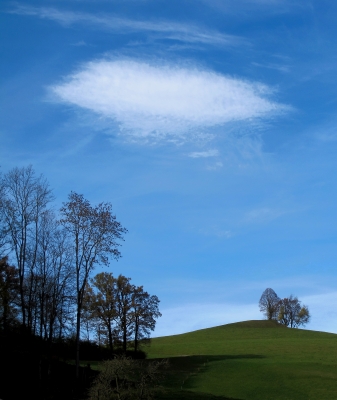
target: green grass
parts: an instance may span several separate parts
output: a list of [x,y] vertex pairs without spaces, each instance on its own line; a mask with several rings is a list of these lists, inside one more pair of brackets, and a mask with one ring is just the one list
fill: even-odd
[[277,399],[312,400],[337,399],[337,335],[328,333],[286,328],[271,321],[247,321],[183,334],[153,339],[147,352],[149,358],[169,358],[171,372],[164,385],[168,391],[162,399],[218,399],[231,398],[249,400],[272,400]]

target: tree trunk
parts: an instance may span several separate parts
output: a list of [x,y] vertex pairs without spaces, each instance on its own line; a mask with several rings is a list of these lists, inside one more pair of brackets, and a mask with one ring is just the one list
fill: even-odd
[[113,344],[112,335],[111,322],[109,318],[108,323],[108,329],[109,343],[109,347],[112,355],[113,351]]
[[[80,299],[78,298],[77,311],[76,328],[76,378],[78,381],[79,377],[79,363],[80,345],[80,313],[81,309],[80,304]],[[78,297],[79,297],[80,294],[78,294]]]
[[138,319],[136,316],[135,323],[135,328],[134,345],[134,351],[137,352],[138,348]]

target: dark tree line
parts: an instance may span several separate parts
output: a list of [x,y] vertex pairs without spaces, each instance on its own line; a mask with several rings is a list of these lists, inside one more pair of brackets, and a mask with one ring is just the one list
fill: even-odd
[[292,295],[287,298],[280,299],[272,288],[267,288],[261,296],[259,303],[260,310],[265,316],[269,320],[275,320],[284,325],[288,326],[292,328],[297,328],[300,326],[305,326],[310,320],[310,315],[308,307],[306,305],[302,305],[298,298]]
[[[51,342],[55,339],[75,335],[77,346],[76,360],[79,365],[79,345],[83,323],[90,324],[92,330],[107,338],[110,346],[120,337],[125,351],[128,341],[133,340],[135,349],[140,338],[147,337],[155,325],[155,319],[160,316],[158,309],[159,299],[155,296],[151,296],[141,288],[130,284],[130,279],[122,276],[115,278],[110,274],[99,274],[89,282],[95,268],[100,265],[107,266],[112,258],[117,260],[120,256],[119,246],[127,230],[117,220],[110,203],[101,203],[94,206],[80,194],[71,192],[59,212],[54,212],[52,204],[54,197],[48,183],[43,175],[37,176],[32,166],[20,168],[15,168],[0,177],[0,329],[5,330],[16,325],[24,330]],[[103,304],[101,296],[106,296],[110,290],[113,295],[111,304]],[[104,307],[111,307],[111,322],[107,323],[108,313],[103,313]],[[103,277],[108,277],[103,289]]]
[[18,298],[18,291],[19,285],[18,272],[16,268],[8,264],[8,259],[9,258],[5,257],[0,260],[0,325],[5,332],[15,323],[18,314],[17,310]]

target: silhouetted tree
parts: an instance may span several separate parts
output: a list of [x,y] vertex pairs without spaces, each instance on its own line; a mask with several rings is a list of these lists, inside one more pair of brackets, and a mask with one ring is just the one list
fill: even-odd
[[3,257],[5,258],[0,259],[0,327],[6,331],[16,320],[18,312],[19,296],[19,284],[18,271],[15,267],[8,265],[8,257]]
[[0,176],[0,259],[5,257],[6,256],[7,256],[10,251],[10,242],[8,234],[8,227],[5,220],[5,188],[3,179],[1,173]]
[[116,259],[120,258],[120,253],[118,249],[119,244],[118,241],[123,239],[123,234],[127,232],[112,213],[112,207],[110,203],[101,203],[94,207],[81,195],[71,191],[67,201],[60,210],[61,216],[60,222],[68,232],[71,239],[74,258],[74,266],[76,277],[76,363],[76,374],[78,378],[79,364],[79,346],[81,322],[81,313],[86,285],[90,274],[97,264],[108,265],[110,256]]
[[65,315],[65,309],[70,307],[70,303],[74,303],[74,284],[72,262],[73,257],[66,230],[61,228],[56,219],[53,212],[48,210],[41,214],[38,243],[38,250],[36,266],[36,303],[37,301],[36,311],[38,318],[39,329],[36,331],[39,335],[52,340],[57,322],[61,320],[61,314]]
[[1,181],[2,192],[1,199],[1,205],[2,217],[6,227],[6,234],[16,261],[19,277],[19,283],[21,310],[23,327],[31,328],[33,321],[32,309],[33,305],[33,291],[34,277],[37,257],[39,230],[39,222],[42,214],[46,209],[48,204],[53,198],[49,185],[43,176],[36,177],[32,166],[20,168],[14,168],[4,175]]
[[278,306],[280,299],[272,288],[267,288],[262,294],[259,303],[260,310],[265,316],[268,320],[276,320],[278,316]]

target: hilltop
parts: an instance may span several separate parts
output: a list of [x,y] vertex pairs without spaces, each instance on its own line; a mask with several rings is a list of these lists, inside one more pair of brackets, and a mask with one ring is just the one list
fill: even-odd
[[244,321],[172,336],[153,338],[148,351],[148,358],[169,358],[173,374],[166,384],[171,390],[179,390],[189,396],[192,392],[199,396],[218,396],[223,399],[230,398],[252,400],[295,399],[337,399],[337,335],[329,333],[298,329],[287,328],[273,321]]

